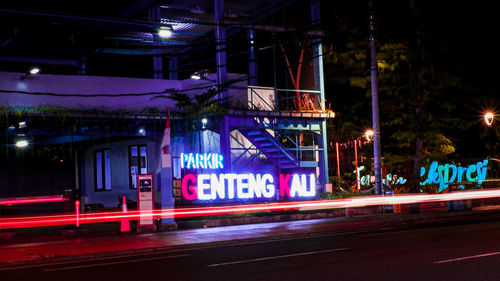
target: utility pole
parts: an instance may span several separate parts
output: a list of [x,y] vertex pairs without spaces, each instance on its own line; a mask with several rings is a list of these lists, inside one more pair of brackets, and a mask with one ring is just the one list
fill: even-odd
[[370,47],[371,65],[370,69],[371,75],[371,86],[372,108],[372,119],[374,136],[373,139],[374,168],[375,184],[375,195],[382,195],[382,179],[381,175],[382,171],[381,162],[381,154],[379,114],[378,94],[377,81],[377,74],[378,66],[376,56],[375,24],[374,0],[369,0],[370,20],[369,24],[370,36],[369,34]]

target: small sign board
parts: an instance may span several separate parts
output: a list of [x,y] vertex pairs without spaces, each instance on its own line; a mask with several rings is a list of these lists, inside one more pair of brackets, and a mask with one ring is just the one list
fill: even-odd
[[138,209],[141,213],[141,215],[138,222],[138,226],[154,226],[154,220],[152,211],[154,210],[154,178],[153,174],[138,174],[137,177],[137,195]]

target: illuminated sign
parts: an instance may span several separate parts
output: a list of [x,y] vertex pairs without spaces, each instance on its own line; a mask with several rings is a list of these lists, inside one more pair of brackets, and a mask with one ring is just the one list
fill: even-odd
[[[182,178],[181,186],[182,196],[187,200],[214,200],[237,199],[270,198],[275,197],[276,187],[274,178],[272,174],[236,174],[231,173],[227,174],[187,174]],[[279,188],[281,197],[295,198],[299,197],[313,197],[316,193],[316,178],[314,174],[287,174],[285,175],[281,174],[279,178]]]
[[[479,187],[486,178],[486,174],[487,170],[488,160],[483,160],[483,161],[472,164],[467,167],[458,166],[451,164],[439,165],[437,161],[432,162],[427,173],[427,179],[419,184],[421,185],[430,184],[439,184],[440,186],[437,192],[439,193],[448,188],[448,184],[456,182],[461,184],[464,174],[468,182],[477,182]],[[421,168],[420,177],[425,176],[427,170],[423,167]],[[464,185],[459,185],[459,188],[464,189]]]
[[[385,179],[383,178],[382,177],[382,182],[385,186],[387,184],[396,185],[402,185],[406,183],[407,179],[404,178],[395,174],[396,175],[392,175],[391,173],[387,174]],[[370,175],[365,175],[361,177],[359,181],[361,186],[366,185],[364,186],[369,186],[370,184],[375,182],[375,177]],[[365,166],[360,166],[358,169],[358,174],[359,176],[359,172],[365,169]],[[356,171],[352,172],[356,174]]]
[[181,153],[180,158],[181,168],[192,169],[224,169],[223,160],[224,158],[222,154],[214,153]]

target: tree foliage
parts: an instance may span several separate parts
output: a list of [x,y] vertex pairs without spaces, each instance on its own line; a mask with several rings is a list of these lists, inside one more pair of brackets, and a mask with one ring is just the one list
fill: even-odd
[[[425,58],[421,58],[422,50],[417,48],[411,43],[412,38],[400,38],[385,36],[383,41],[378,41],[377,50],[379,102],[381,129],[382,152],[384,157],[384,165],[390,170],[403,167],[410,168],[410,163],[415,157],[417,137],[423,140],[423,159],[442,159],[455,152],[456,146],[453,140],[451,128],[458,128],[458,124],[463,125],[463,117],[456,114],[457,104],[452,98],[455,94],[463,92],[462,80],[454,73],[441,66],[440,55],[443,50],[433,46],[425,45]],[[348,34],[343,41],[337,42],[336,52],[325,60],[327,72],[327,89],[332,92],[338,102],[334,104],[339,117],[334,122],[329,139],[345,139],[359,137],[365,128],[371,128],[371,98],[368,53],[368,37],[361,29],[340,23],[342,30]],[[423,108],[417,99],[420,90]],[[416,113],[420,106],[422,111],[421,118]]]

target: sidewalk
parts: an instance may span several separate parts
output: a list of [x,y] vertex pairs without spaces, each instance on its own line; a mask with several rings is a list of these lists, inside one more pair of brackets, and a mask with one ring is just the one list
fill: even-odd
[[473,222],[496,219],[500,219],[500,208],[479,207],[471,211],[426,213],[420,214],[380,214],[294,221],[238,225],[141,234],[133,233],[126,233],[122,234],[112,233],[99,234],[89,232],[71,237],[62,238],[61,236],[27,237],[0,240],[0,268],[33,264],[89,259],[106,256],[116,256],[134,253],[180,249],[185,249],[210,245],[226,245],[241,242],[275,239],[286,237],[318,235],[322,233],[329,233],[346,234],[350,232],[371,231],[388,228],[395,228],[414,227],[447,223]]

